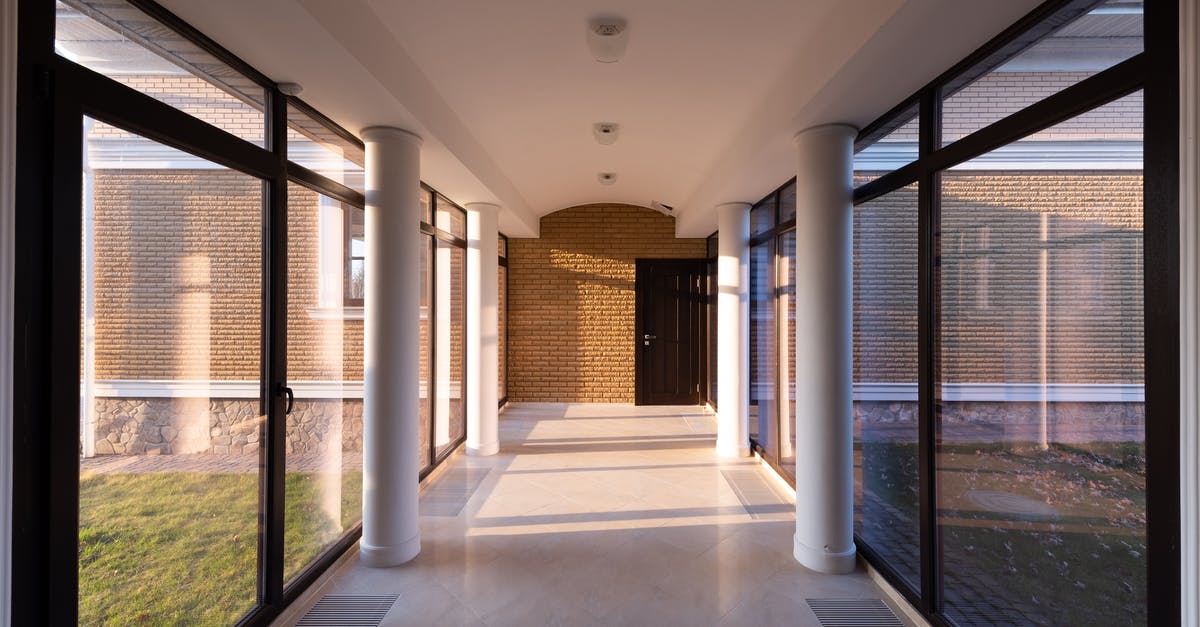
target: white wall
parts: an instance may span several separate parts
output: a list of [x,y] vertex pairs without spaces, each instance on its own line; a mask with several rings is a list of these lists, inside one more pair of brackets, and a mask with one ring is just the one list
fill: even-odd
[[1197,57],[1200,52],[1200,0],[1180,0],[1180,81],[1181,99],[1180,120],[1181,154],[1180,226],[1181,388],[1180,444],[1182,609],[1181,625],[1194,627],[1200,625],[1200,388],[1200,258],[1200,148],[1197,144],[1200,125],[1200,61]]
[[0,627],[10,624],[10,573],[11,475],[12,379],[13,269],[15,161],[15,145],[17,0],[0,0]]

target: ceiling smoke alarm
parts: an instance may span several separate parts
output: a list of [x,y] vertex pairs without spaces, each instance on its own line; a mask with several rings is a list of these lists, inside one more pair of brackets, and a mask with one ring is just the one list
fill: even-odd
[[617,177],[616,173],[610,172],[598,172],[598,178],[599,182],[603,185],[611,185],[615,183]]
[[597,142],[602,145],[610,145],[616,142],[618,137],[619,125],[615,123],[601,122],[593,125],[593,133]]
[[596,61],[603,63],[611,63],[619,61],[624,56],[628,41],[628,30],[625,20],[618,18],[597,18],[590,21],[588,25],[587,42],[592,55]]
[[298,96],[303,92],[303,88],[300,84],[292,82],[283,82],[277,84],[278,87],[281,93],[290,96]]

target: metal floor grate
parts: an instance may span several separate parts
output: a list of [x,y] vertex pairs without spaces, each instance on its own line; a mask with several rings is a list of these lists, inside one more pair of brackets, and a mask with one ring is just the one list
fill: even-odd
[[806,599],[822,627],[904,627],[904,623],[899,620],[890,608],[881,599],[849,599],[826,598],[822,599]]
[[460,467],[448,469],[437,479],[420,498],[420,512],[421,516],[442,517],[457,517],[490,472],[490,468],[467,468]]
[[754,519],[759,519],[769,515],[791,515],[794,510],[771,486],[758,468],[726,469],[721,472],[726,481],[738,498],[745,511]]
[[297,623],[297,627],[377,627],[397,600],[399,595],[327,595],[315,604]]

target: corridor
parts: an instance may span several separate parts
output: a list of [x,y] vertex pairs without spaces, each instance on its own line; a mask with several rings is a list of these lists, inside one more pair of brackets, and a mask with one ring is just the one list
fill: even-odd
[[395,597],[382,625],[417,625],[820,625],[807,599],[878,599],[886,597],[862,570],[847,576],[815,575],[791,558],[794,506],[783,485],[751,459],[721,462],[714,453],[715,417],[701,408],[589,404],[511,404],[501,415],[501,452],[486,458],[457,455],[435,473],[421,495],[422,553],[407,565],[386,569],[364,568],[353,552],[323,585],[278,622],[293,625],[324,595],[366,595]]

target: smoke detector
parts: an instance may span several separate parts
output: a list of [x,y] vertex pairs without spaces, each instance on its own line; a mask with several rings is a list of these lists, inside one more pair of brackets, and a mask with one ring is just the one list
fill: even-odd
[[292,82],[284,82],[276,84],[281,93],[290,96],[298,96],[303,92],[303,88],[300,84]]
[[674,211],[674,207],[654,199],[651,203],[651,208],[667,216],[672,216]]
[[619,61],[624,56],[628,41],[628,29],[625,20],[618,18],[596,18],[588,22],[587,42],[592,55],[596,61],[603,63],[611,63]]
[[615,183],[617,177],[616,173],[610,172],[598,172],[598,178],[599,182],[603,185],[611,185]]
[[611,145],[617,141],[618,135],[619,125],[615,123],[601,122],[593,125],[593,133],[597,142],[602,145]]

